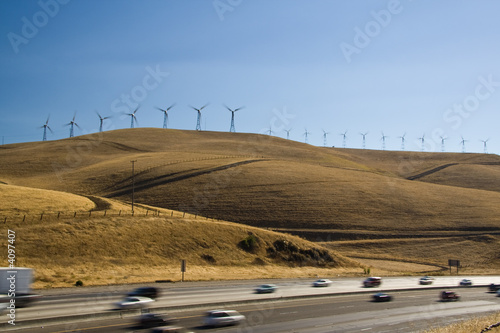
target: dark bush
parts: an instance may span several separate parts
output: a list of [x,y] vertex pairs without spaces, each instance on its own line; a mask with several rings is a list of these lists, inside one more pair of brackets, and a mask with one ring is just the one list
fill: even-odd
[[248,252],[254,252],[257,248],[258,244],[258,240],[255,235],[251,234],[239,242],[238,246],[242,249]]
[[83,286],[83,282],[81,280],[77,280],[79,281],[76,281],[75,285],[76,287],[80,287]]
[[204,254],[200,257],[208,263],[213,264],[217,263],[216,262],[216,260],[213,256]]

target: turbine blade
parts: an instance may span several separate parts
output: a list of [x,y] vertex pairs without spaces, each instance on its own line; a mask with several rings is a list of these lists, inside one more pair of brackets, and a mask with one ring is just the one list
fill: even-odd
[[174,104],[173,104],[167,108],[167,112],[168,111],[173,108],[176,104],[175,102]]

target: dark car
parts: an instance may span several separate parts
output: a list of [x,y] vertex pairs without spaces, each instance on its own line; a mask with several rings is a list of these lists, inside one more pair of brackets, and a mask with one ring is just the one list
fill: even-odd
[[460,295],[456,293],[453,291],[442,291],[440,295],[440,299],[443,301],[456,301],[460,299]]
[[171,325],[179,321],[175,318],[164,315],[157,314],[153,313],[145,313],[140,316],[137,320],[137,324],[140,326],[145,327],[151,327],[164,326]]
[[379,277],[369,277],[363,281],[363,286],[366,287],[377,287],[381,285],[381,278]]
[[392,301],[392,296],[388,294],[384,293],[377,293],[372,296],[373,301],[376,302],[385,302]]
[[490,292],[494,293],[497,292],[499,289],[500,291],[500,284],[495,284],[493,283],[488,286],[489,293]]
[[152,287],[140,287],[127,294],[127,296],[134,296],[145,297],[150,298],[154,300],[159,297],[159,292],[158,288]]

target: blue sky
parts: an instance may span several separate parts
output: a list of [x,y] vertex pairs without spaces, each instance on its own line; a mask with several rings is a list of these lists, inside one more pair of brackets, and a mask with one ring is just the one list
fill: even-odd
[[236,132],[265,133],[271,129],[275,136],[286,137],[285,129],[291,129],[290,139],[304,142],[307,128],[309,144],[324,146],[323,130],[329,132],[326,145],[342,147],[342,133],[347,131],[346,147],[362,148],[361,132],[366,133],[366,148],[382,149],[382,132],[386,137],[386,149],[402,150],[401,136],[405,134],[405,150],[441,151],[441,137],[445,137],[445,150],[461,152],[463,136],[467,152],[483,152],[484,145],[480,140],[487,140],[488,153],[500,154],[500,65],[500,24],[498,17],[500,2],[492,0],[468,1],[392,0],[388,1],[292,0],[38,0],[1,0],[0,5],[0,70],[0,136],[4,144],[42,140],[42,126],[50,114],[48,141],[69,137],[69,127],[64,126],[76,115],[75,135],[96,132],[99,126],[97,111],[104,116],[114,116],[105,122],[105,129],[130,128],[130,118],[122,114],[132,112],[139,104],[137,127],[162,127],[163,115],[156,107],[165,108],[176,102],[169,114],[169,128],[195,130],[197,113],[190,106],[198,107],[211,103],[203,110],[202,129],[214,131],[229,131],[231,115],[223,105],[233,108],[246,107],[236,114]]

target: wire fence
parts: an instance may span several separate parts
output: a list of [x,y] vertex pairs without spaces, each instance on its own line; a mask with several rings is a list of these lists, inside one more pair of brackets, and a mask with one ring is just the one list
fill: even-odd
[[30,223],[47,221],[68,220],[72,219],[77,220],[95,218],[128,217],[133,217],[137,218],[142,217],[170,217],[190,219],[207,220],[216,221],[216,219],[190,213],[172,210],[162,210],[142,208],[135,210],[115,210],[83,211],[65,211],[17,214],[16,215],[0,216],[0,223]]

